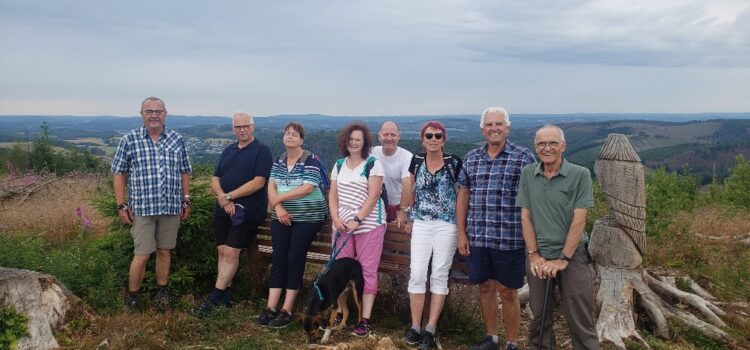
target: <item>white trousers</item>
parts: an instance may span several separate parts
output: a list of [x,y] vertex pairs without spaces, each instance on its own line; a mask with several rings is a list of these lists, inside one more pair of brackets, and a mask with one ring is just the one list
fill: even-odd
[[431,256],[432,260],[430,282],[430,291],[434,294],[448,295],[448,279],[449,273],[457,247],[457,229],[455,224],[437,220],[431,221],[415,220],[413,224],[411,242],[410,278],[408,289],[409,293],[425,294],[428,266]]

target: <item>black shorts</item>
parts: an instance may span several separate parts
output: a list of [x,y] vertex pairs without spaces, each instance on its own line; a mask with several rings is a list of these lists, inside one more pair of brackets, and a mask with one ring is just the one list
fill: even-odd
[[234,226],[230,217],[220,217],[214,216],[214,227],[216,242],[216,246],[225,245],[236,249],[248,248],[257,235],[258,227],[261,223],[246,220],[240,225]]
[[499,250],[481,247],[470,247],[470,254],[466,260],[469,271],[469,279],[472,284],[480,284],[490,279],[495,280],[506,287],[514,289],[519,289],[524,285],[526,253],[525,249],[513,250]]

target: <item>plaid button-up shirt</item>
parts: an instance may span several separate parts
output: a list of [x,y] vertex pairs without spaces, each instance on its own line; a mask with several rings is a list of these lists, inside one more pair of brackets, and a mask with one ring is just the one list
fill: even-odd
[[128,202],[135,215],[142,216],[171,215],[179,215],[182,211],[181,204],[182,200],[181,175],[192,171],[185,145],[181,136],[176,132],[165,127],[159,138],[158,144],[152,141],[145,127],[131,131],[122,137],[112,162],[111,169],[112,174],[127,174]]
[[531,151],[506,140],[504,150],[497,155],[495,159],[490,159],[487,150],[487,145],[470,151],[466,154],[458,182],[460,187],[469,189],[470,195],[467,222],[467,233],[471,246],[488,248],[500,250],[517,250],[525,247],[521,229],[520,208],[515,207],[515,200],[518,190],[521,172],[525,165],[535,163],[535,157]]

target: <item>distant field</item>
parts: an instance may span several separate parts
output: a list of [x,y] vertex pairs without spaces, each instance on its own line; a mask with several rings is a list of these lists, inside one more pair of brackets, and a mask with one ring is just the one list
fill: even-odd
[[101,138],[91,137],[85,137],[81,138],[71,139],[65,140],[65,141],[76,144],[85,143],[93,144],[97,145],[104,146],[106,145]]
[[23,146],[27,146],[30,147],[32,143],[30,142],[0,142],[0,148],[12,148],[17,144],[19,144]]
[[[19,144],[24,147],[28,147],[30,149],[32,146],[32,142],[0,142],[0,148],[5,148],[9,149],[13,148],[16,144]],[[62,152],[66,151],[66,149],[61,147],[53,146],[53,149],[57,151],[62,151]]]

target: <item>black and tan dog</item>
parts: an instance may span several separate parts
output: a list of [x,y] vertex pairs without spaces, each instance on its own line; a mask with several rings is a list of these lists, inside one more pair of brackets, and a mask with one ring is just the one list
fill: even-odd
[[[347,295],[351,293],[357,308],[359,322],[362,317],[362,299],[364,284],[364,280],[360,263],[356,260],[351,258],[342,258],[334,261],[330,269],[318,279],[309,291],[304,308],[303,323],[303,329],[307,334],[309,343],[314,343],[317,339],[318,329],[324,329],[324,334],[320,343],[326,343],[332,329],[338,330],[345,326],[347,321],[349,312],[347,302]],[[343,317],[338,324],[334,324],[339,305],[342,309]],[[324,313],[330,313],[329,319],[324,318]]]

